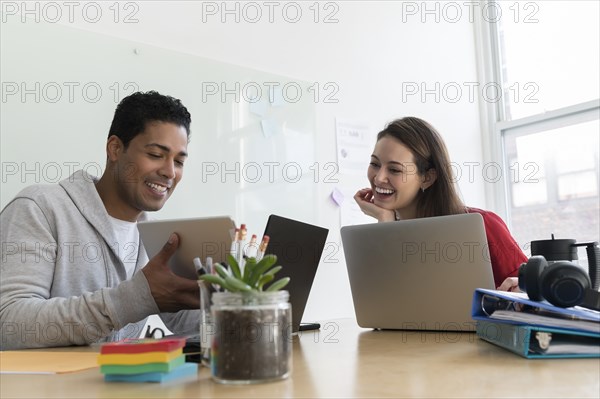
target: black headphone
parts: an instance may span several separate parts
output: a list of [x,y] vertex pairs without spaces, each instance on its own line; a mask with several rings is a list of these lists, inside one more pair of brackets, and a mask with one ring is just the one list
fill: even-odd
[[600,283],[598,276],[600,270],[596,270],[599,251],[597,242],[582,244],[570,244],[576,246],[587,246],[588,259],[590,267],[590,272],[594,281],[590,277],[582,268],[575,264],[567,261],[559,261],[549,265],[545,257],[540,255],[533,256],[519,267],[518,276],[518,284],[520,289],[528,294],[529,299],[536,301],[546,300],[555,306],[564,307],[581,306],[600,311],[600,294],[597,290]]

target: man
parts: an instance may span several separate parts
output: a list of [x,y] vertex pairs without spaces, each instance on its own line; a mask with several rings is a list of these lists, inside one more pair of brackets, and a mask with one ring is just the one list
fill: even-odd
[[178,236],[173,234],[160,252],[149,261],[140,240],[136,222],[146,218],[145,212],[161,209],[176,187],[182,176],[189,138],[191,118],[189,113],[179,100],[152,92],[136,93],[122,100],[116,109],[106,145],[107,158],[106,169],[99,180],[80,170],[56,185],[37,185],[23,189],[0,213],[2,254],[0,288],[0,350],[88,344],[100,341],[110,341],[139,336],[148,316],[161,312],[161,318],[172,331],[183,334],[198,331],[198,311],[182,310],[199,308],[198,283],[174,275],[166,264],[178,246]]

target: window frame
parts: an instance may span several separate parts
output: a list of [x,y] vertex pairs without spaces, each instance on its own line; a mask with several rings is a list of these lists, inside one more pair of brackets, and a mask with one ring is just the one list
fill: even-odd
[[[506,221],[507,225],[511,228],[511,217],[510,178],[510,166],[507,161],[504,143],[506,134],[525,135],[554,129],[600,119],[600,99],[593,100],[571,105],[543,113],[510,120],[506,120],[505,107],[504,103],[507,99],[506,83],[503,79],[499,27],[497,22],[486,21],[480,13],[476,13],[474,28],[478,75],[481,83],[495,82],[503,89],[503,94],[498,102],[493,103],[484,101],[480,101],[480,111],[484,159],[491,160],[497,160],[502,165],[503,175],[500,184],[484,183],[485,196],[488,207],[497,213]],[[479,0],[481,10],[488,3],[500,3],[496,0]]]

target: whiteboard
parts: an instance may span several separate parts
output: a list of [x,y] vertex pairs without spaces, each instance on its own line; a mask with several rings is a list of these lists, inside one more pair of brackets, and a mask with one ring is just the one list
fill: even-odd
[[69,176],[74,170],[82,168],[99,177],[105,166],[105,145],[114,110],[121,99],[135,91],[155,90],[181,99],[192,115],[191,136],[183,178],[174,194],[161,211],[152,216],[158,219],[205,216],[230,215],[238,224],[247,223],[250,233],[261,234],[269,214],[273,213],[316,224],[317,206],[315,176],[319,167],[316,163],[315,105],[310,84],[299,80],[252,69],[54,24],[41,23],[27,24],[10,21],[2,25],[1,45],[2,103],[1,139],[2,176],[1,204],[3,208],[23,187],[37,183],[55,183]]

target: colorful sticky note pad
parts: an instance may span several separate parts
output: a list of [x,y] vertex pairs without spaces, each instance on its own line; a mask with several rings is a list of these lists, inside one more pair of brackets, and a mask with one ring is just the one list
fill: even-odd
[[171,352],[151,352],[135,354],[100,354],[98,357],[98,365],[136,365],[148,363],[166,363],[182,355],[183,351],[181,348]]
[[133,339],[103,344],[100,351],[101,354],[134,353],[159,352],[171,352],[177,349],[184,347],[186,342],[185,338],[166,338],[162,339]]
[[170,372],[185,363],[185,355],[182,355],[168,362],[162,363],[148,363],[136,365],[128,365],[116,364],[104,365],[99,368],[102,374],[137,374],[161,372],[164,373]]
[[157,382],[162,383],[195,375],[198,373],[198,365],[195,363],[184,363],[184,364],[167,373],[155,372],[136,374],[105,374],[104,377],[105,381],[110,382]]

